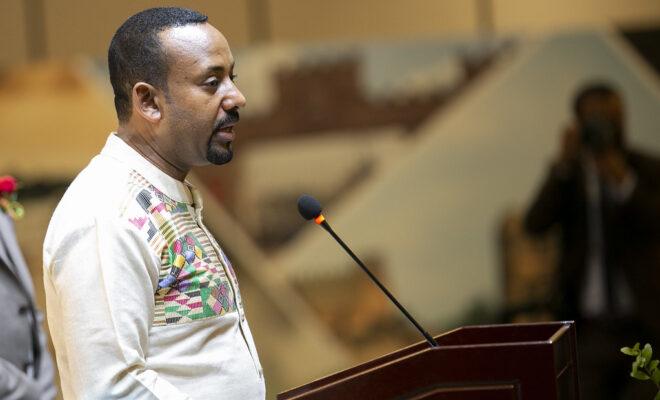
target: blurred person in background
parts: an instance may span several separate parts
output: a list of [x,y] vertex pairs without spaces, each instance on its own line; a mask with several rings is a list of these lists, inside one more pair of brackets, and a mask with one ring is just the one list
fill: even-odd
[[185,179],[193,166],[228,163],[233,157],[234,126],[246,101],[234,82],[234,59],[225,37],[198,12],[180,8],[154,8],[137,13],[126,20],[114,35],[107,54],[119,125],[116,133],[111,133],[104,148],[74,180],[53,213],[44,244],[44,277],[49,323],[59,366],[63,396],[68,399],[224,399],[261,400],[266,396],[263,372],[245,315],[233,266],[202,221],[202,200],[198,191]]
[[563,133],[559,153],[525,217],[525,227],[531,234],[543,234],[558,225],[560,232],[560,258],[552,300],[555,316],[560,319],[574,319],[577,323],[581,393],[584,399],[616,399],[639,395],[630,393],[629,362],[619,352],[619,348],[639,342],[650,342],[656,349],[660,349],[660,313],[657,309],[657,297],[660,292],[660,159],[629,148],[626,140],[624,104],[620,93],[608,83],[590,83],[578,90],[573,103],[574,120]]
[[0,332],[0,399],[9,400],[43,400],[56,398],[56,390],[53,383],[54,373],[52,361],[46,345],[46,336],[41,327],[42,317],[35,304],[32,280],[15,235],[13,218],[18,218],[23,209],[11,199],[16,191],[16,182],[11,176],[0,177],[0,319],[1,323]]

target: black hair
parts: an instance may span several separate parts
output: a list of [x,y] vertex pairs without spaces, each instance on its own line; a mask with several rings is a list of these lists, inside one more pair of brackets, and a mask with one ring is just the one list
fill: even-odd
[[612,96],[620,96],[618,90],[612,85],[606,82],[591,82],[580,87],[573,98],[573,112],[575,117],[580,118],[582,111],[582,107],[585,100],[592,97],[604,98]]
[[131,94],[133,85],[138,82],[143,81],[166,91],[167,86],[168,61],[157,34],[169,28],[203,23],[209,20],[207,16],[189,9],[174,7],[159,7],[142,11],[128,18],[118,29],[111,40],[108,52],[108,62],[110,78],[114,93],[114,102],[119,122],[126,122],[131,116]]

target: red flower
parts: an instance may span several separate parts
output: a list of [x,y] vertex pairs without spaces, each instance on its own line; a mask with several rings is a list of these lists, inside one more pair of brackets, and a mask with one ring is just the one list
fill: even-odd
[[11,176],[0,176],[0,195],[3,194],[10,194],[16,191],[17,187],[17,183],[16,179]]

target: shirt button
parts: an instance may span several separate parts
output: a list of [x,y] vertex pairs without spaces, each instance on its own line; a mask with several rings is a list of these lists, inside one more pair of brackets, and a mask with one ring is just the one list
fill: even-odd
[[24,315],[28,313],[29,309],[30,308],[26,305],[23,305],[19,307],[18,311],[19,315]]

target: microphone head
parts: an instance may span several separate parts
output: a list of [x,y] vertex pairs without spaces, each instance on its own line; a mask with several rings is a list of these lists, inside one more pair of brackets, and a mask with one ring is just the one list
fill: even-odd
[[309,220],[315,219],[317,217],[321,214],[322,210],[321,204],[313,197],[309,195],[304,194],[299,197],[297,204],[299,213],[304,219]]

